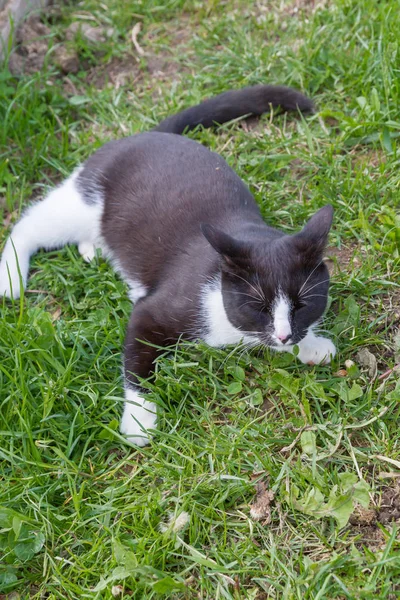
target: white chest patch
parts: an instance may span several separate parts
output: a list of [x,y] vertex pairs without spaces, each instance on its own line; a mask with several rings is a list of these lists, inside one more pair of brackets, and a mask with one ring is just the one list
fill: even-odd
[[207,333],[201,337],[209,346],[218,347],[237,344],[241,342],[248,343],[255,345],[258,341],[256,336],[252,336],[244,333],[232,325],[227,317],[223,303],[220,281],[216,281],[204,288],[202,301],[203,307],[203,312]]

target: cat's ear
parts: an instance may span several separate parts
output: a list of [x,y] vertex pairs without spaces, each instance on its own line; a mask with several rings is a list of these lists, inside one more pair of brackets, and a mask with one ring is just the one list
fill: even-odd
[[332,224],[333,216],[333,207],[330,205],[326,205],[318,211],[311,217],[302,230],[302,231],[295,235],[294,238],[299,251],[307,253],[311,252],[320,256],[323,253],[326,246],[330,229]]
[[201,230],[204,236],[213,248],[225,259],[228,264],[233,264],[238,265],[246,261],[249,256],[249,246],[244,242],[237,240],[224,232],[216,228],[212,225],[206,224],[201,224]]

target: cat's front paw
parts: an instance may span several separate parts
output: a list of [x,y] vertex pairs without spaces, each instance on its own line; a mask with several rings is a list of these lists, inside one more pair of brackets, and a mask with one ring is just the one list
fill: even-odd
[[[156,405],[150,402],[144,401],[143,397],[129,389],[130,394],[127,393],[127,398],[130,397],[130,400],[138,403],[126,402],[125,404],[120,426],[121,433],[127,437],[128,441],[140,447],[147,446],[150,442],[150,435],[149,431],[156,428],[157,415],[156,414]],[[142,402],[142,407],[138,404]]]
[[96,246],[91,242],[84,241],[79,243],[78,248],[79,252],[83,258],[86,262],[91,262],[94,258],[96,255]]
[[299,344],[299,350],[298,359],[305,364],[315,365],[316,364],[329,364],[336,354],[336,348],[331,340],[323,337],[318,337],[313,334],[308,334]]

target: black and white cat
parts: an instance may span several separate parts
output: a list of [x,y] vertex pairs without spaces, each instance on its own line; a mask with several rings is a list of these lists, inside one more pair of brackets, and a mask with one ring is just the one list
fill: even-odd
[[140,388],[140,379],[150,376],[160,347],[167,346],[181,338],[203,340],[211,346],[223,346],[243,342],[253,345],[263,344],[278,351],[292,352],[295,345],[299,348],[298,359],[304,363],[328,363],[335,354],[335,346],[330,340],[314,335],[313,328],[326,309],[329,277],[323,254],[333,217],[333,209],[328,204],[315,213],[298,234],[288,235],[266,225],[248,188],[221,157],[200,144],[178,134],[200,125],[207,127],[249,114],[261,115],[273,106],[288,110],[313,111],[312,101],[291,88],[261,85],[236,91],[229,91],[163,121],[155,130],[105,144],[66,180],[41,201],[29,207],[15,226],[4,248],[0,265],[0,295],[18,298],[27,280],[30,256],[40,248],[52,249],[68,244],[77,244],[83,257],[89,262],[100,247],[130,287],[130,297],[135,304],[127,330],[124,355],[126,401],[120,429],[133,443],[142,446],[148,443],[149,432],[156,424],[156,409]]

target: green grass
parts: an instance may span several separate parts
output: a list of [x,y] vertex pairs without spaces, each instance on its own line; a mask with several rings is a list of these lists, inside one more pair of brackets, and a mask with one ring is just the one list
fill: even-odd
[[[49,16],[49,48],[63,41],[65,28],[80,15],[91,23],[114,28],[110,39],[94,46],[81,36],[67,44],[78,51],[83,69],[65,81],[49,55],[43,72],[15,78],[5,69],[0,75],[0,151],[1,241],[9,234],[9,212],[15,220],[22,205],[62,178],[106,140],[144,130],[171,113],[232,86],[269,82],[298,86],[313,96],[321,112],[307,120],[291,115],[264,117],[256,129],[245,130],[239,123],[192,135],[223,155],[249,185],[269,223],[294,232],[314,210],[330,201],[336,210],[329,252],[335,263],[330,306],[324,326],[338,344],[339,354],[331,367],[305,367],[289,356],[212,350],[204,346],[181,346],[160,359],[150,393],[159,407],[159,427],[150,446],[137,452],[117,432],[122,400],[121,349],[130,306],[124,285],[105,262],[85,265],[74,247],[35,256],[27,293],[20,303],[0,302],[0,592],[11,598],[112,598],[113,585],[127,598],[280,599],[292,600],[389,599],[399,598],[400,542],[397,524],[379,517],[382,498],[395,491],[400,469],[400,380],[394,366],[400,362],[400,164],[397,141],[400,129],[400,51],[398,37],[399,1],[343,0],[322,3],[314,13],[309,3],[283,2],[215,2],[83,0],[78,7],[66,4],[57,18]],[[114,60],[130,65],[138,80],[98,89],[86,82],[88,74]],[[270,523],[250,518],[257,480],[275,492]],[[358,501],[377,511],[378,522],[364,526],[346,523]],[[378,378],[371,377],[356,355],[366,347],[378,358]],[[190,520],[180,532],[162,532],[159,525],[186,511]],[[139,42],[148,54],[138,61],[129,34],[136,21],[143,22]],[[166,75],[148,71],[149,53],[169,62]],[[344,378],[336,374],[348,359],[355,362]]]

